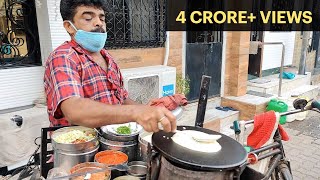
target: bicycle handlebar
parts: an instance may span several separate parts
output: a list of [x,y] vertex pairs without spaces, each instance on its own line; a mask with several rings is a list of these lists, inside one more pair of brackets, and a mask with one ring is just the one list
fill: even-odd
[[317,108],[316,109],[320,110],[320,103],[317,101],[313,101],[311,104],[312,109],[313,108]]
[[[291,111],[279,113],[280,117],[283,116],[285,116],[298,113],[310,110],[316,111],[316,112],[320,113],[320,102],[316,101],[313,101],[310,106],[306,106],[305,108],[301,109],[296,109]],[[234,123],[233,129],[236,126],[235,130],[237,135],[238,134],[240,133],[239,126],[238,128],[239,124],[235,122]],[[254,122],[254,120],[249,120],[245,121],[245,124],[250,124]]]

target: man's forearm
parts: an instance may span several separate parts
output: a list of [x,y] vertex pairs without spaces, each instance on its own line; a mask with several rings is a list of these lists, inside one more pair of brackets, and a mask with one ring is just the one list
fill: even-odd
[[128,98],[124,101],[124,105],[142,105],[134,101],[129,98]]
[[61,109],[66,118],[69,122],[73,124],[78,125],[89,127],[98,127],[110,124],[119,124],[129,122],[134,119],[134,105],[109,105],[91,100],[92,99],[80,98],[70,98],[64,101],[63,101],[61,105]]

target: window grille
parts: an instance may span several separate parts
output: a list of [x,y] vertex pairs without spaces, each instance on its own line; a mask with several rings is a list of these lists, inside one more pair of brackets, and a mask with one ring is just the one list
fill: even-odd
[[32,0],[5,0],[0,2],[0,68],[14,67],[17,66],[41,65],[40,49],[36,16],[35,2]]
[[108,36],[106,46],[108,49],[125,48],[139,48],[160,47],[164,45],[165,39],[165,0],[107,0],[107,2],[110,6],[107,7],[106,18],[106,24]]

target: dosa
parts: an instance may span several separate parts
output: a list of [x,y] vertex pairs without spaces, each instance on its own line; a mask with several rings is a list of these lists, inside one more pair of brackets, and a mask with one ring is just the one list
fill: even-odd
[[202,132],[191,130],[186,130],[182,131],[178,131],[171,137],[174,142],[179,145],[191,150],[196,151],[207,153],[213,153],[217,152],[221,150],[221,146],[217,141],[209,142],[201,142],[197,141],[192,137],[202,136],[202,137],[209,134],[207,134]]

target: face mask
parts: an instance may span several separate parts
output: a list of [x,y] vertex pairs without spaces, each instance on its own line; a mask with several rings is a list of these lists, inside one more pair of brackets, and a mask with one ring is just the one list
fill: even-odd
[[74,38],[77,43],[85,49],[91,52],[97,52],[101,50],[104,46],[107,38],[107,33],[93,32],[89,32],[82,30],[78,30],[69,20],[69,22],[73,28],[77,31],[75,34]]

